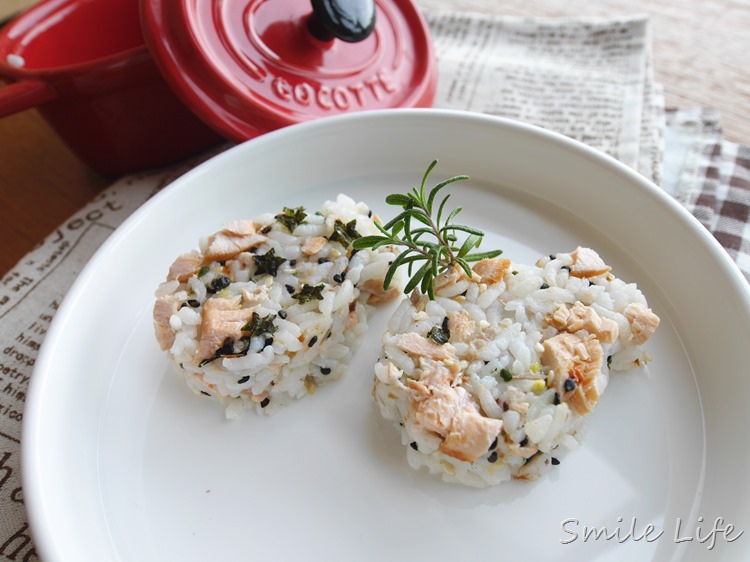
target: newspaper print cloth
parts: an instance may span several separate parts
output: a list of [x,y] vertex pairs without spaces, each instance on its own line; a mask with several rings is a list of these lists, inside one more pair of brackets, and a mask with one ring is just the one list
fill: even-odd
[[[604,22],[513,19],[435,12],[428,15],[439,60],[440,84],[435,106],[490,113],[525,120],[581,140],[623,161],[658,182],[662,173],[662,141],[666,150],[663,163],[665,188],[688,208],[719,239],[748,275],[750,271],[748,224],[750,168],[749,149],[723,141],[717,118],[708,111],[664,113],[658,86],[653,82],[648,21],[642,18]],[[47,328],[70,286],[101,243],[134,211],[162,187],[212,154],[206,155],[166,170],[122,178],[64,223],[0,279],[0,519],[0,561],[38,561],[25,513],[20,478],[21,425],[28,383]],[[669,126],[661,129],[666,118]]]

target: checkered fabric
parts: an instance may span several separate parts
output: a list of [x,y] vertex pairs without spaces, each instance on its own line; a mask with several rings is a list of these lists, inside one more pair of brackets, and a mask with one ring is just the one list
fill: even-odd
[[[748,281],[750,281],[750,146],[737,144],[723,139],[717,112],[706,109],[681,110],[669,109],[667,113],[667,128],[673,133],[666,138],[665,154],[676,153],[682,155],[682,170],[678,177],[664,187],[679,201],[710,231],[737,264]],[[681,135],[683,143],[681,151],[675,148],[681,143],[674,140]]]

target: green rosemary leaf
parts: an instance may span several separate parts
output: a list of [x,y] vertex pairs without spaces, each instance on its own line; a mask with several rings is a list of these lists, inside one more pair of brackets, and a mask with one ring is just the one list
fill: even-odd
[[391,240],[385,236],[371,235],[369,236],[364,236],[357,239],[353,242],[353,248],[359,250],[371,248],[376,244],[382,242],[390,244]]
[[424,294],[429,294],[429,287],[435,278],[431,275],[432,271],[432,264],[428,263],[430,270],[423,277],[420,283],[420,291]]
[[414,250],[408,249],[398,255],[389,267],[384,278],[383,286],[387,291],[397,270],[403,263],[411,263],[422,256],[414,256],[415,259],[410,259]]
[[462,207],[458,207],[451,212],[446,220],[446,224],[448,224],[463,210]]
[[384,231],[388,231],[396,224],[404,221],[409,216],[410,210],[407,209],[398,214],[398,215],[386,223],[382,228]]
[[450,232],[461,231],[466,233],[483,237],[484,233],[480,230],[475,228],[463,225],[455,224],[450,224],[452,225],[447,225],[442,228],[440,232]]
[[405,287],[403,291],[407,294],[411,292],[417,285],[419,285],[422,279],[431,268],[431,263],[424,263],[420,268],[412,277]]
[[500,250],[471,253],[479,247],[484,236],[482,230],[451,222],[463,210],[459,207],[450,212],[444,223],[443,218],[451,194],[446,194],[439,205],[436,220],[433,220],[433,208],[439,192],[450,184],[467,179],[467,176],[454,176],[437,184],[427,193],[426,186],[429,175],[438,163],[435,159],[428,167],[418,188],[413,186],[406,194],[392,194],[386,197],[386,203],[403,208],[398,214],[384,225],[375,224],[383,236],[367,236],[354,240],[354,249],[374,248],[389,244],[402,247],[403,251],[388,267],[384,280],[384,288],[388,290],[399,267],[407,265],[409,278],[404,290],[407,294],[418,287],[423,294],[427,294],[431,300],[435,298],[434,281],[437,276],[457,265],[471,278],[473,274],[468,263],[500,255]]
[[501,250],[494,250],[485,252],[470,254],[464,257],[465,261],[470,262],[475,262],[479,261],[483,259],[489,259],[494,258],[502,254],[504,252]]
[[412,215],[412,219],[413,218],[424,224],[428,226],[431,226],[432,224],[430,216],[420,210],[420,212],[417,212]]
[[461,181],[468,180],[470,177],[463,175],[452,177],[436,185],[430,192],[427,201],[426,207],[429,213],[432,214],[434,200],[440,190],[449,185],[456,182]]
[[451,195],[452,194],[447,194],[440,204],[436,220],[436,225],[439,229],[440,228],[441,220],[444,208],[447,202]]
[[400,194],[391,194],[386,197],[386,203],[390,205],[402,206],[403,207],[409,204],[411,200],[408,195]]
[[460,266],[469,277],[472,277],[473,273],[468,263],[462,258],[455,258],[455,262]]
[[463,258],[473,249],[478,246],[481,242],[482,237],[476,234],[472,234],[468,236],[459,250],[457,256],[459,258]]
[[429,176],[432,171],[436,166],[439,160],[434,159],[428,166],[422,179],[420,192],[423,196],[427,180]]

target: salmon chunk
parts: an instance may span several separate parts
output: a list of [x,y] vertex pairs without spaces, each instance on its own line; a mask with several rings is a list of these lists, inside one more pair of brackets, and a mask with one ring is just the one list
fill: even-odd
[[209,238],[208,246],[204,252],[204,264],[210,263],[214,261],[222,261],[227,260],[239,254],[263,243],[266,239],[264,235],[252,233],[253,234],[238,235],[224,230],[215,234]]
[[200,270],[200,268],[203,262],[203,257],[198,253],[193,251],[179,256],[170,267],[168,272],[167,279],[168,281],[177,280],[181,282],[184,282]]
[[600,344],[594,336],[584,338],[579,335],[563,332],[543,342],[544,351],[541,355],[541,363],[555,372],[553,382],[563,400],[568,402],[571,408],[581,415],[590,413],[598,401],[599,395],[596,385],[596,377],[602,367],[603,352]]
[[611,343],[615,341],[619,334],[619,329],[618,325],[614,320],[602,318],[592,307],[585,306],[578,300],[569,310],[565,304],[560,305],[553,313],[547,315],[546,320],[548,324],[561,331],[566,331],[572,333],[582,330],[594,335],[601,343]]
[[455,357],[454,347],[449,344],[440,345],[431,340],[413,332],[409,332],[401,336],[398,342],[398,347],[403,351],[415,357],[421,357],[436,360],[449,360]]
[[424,429],[444,438],[439,448],[444,454],[463,461],[472,462],[485,454],[502,429],[502,421],[482,415],[475,400],[463,387],[451,385],[458,374],[458,370],[451,371],[441,363],[423,362],[424,369],[419,381],[407,381],[407,385],[412,391],[412,405],[415,421]]
[[318,237],[308,238],[303,244],[301,248],[302,253],[306,255],[313,255],[317,253],[325,246],[328,241],[325,237],[319,236]]
[[639,345],[645,343],[654,333],[660,322],[660,318],[649,309],[640,304],[632,303],[625,308],[624,314],[630,326],[632,335],[632,340],[634,344]]
[[174,299],[167,297],[160,297],[155,301],[153,311],[153,320],[156,339],[162,350],[167,350],[171,348],[175,339],[175,335],[170,325],[170,317],[178,311],[178,306]]
[[510,259],[500,258],[493,258],[491,259],[483,259],[479,261],[473,266],[472,271],[481,277],[481,282],[489,284],[493,284],[503,280],[507,271],[510,267],[511,263]]
[[230,298],[212,298],[207,300],[204,305],[196,360],[201,361],[213,357],[215,353],[224,343],[227,338],[238,339],[242,336],[242,329],[251,318],[255,308],[241,308],[241,295]]
[[570,275],[575,277],[584,278],[594,277],[609,272],[611,269],[593,249],[581,247],[578,247],[571,255],[574,261],[570,268]]

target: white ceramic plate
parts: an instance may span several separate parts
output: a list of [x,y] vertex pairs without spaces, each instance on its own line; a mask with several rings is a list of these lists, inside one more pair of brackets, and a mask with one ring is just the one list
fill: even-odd
[[[568,139],[527,125],[474,114],[425,110],[406,110],[357,114],[283,129],[228,151],[179,179],[136,212],[103,246],[78,279],[58,313],[38,359],[24,420],[23,447],[25,497],[39,554],[44,561],[369,560],[597,560],[706,559],[748,560],[750,536],[748,438],[750,301],[744,280],[719,246],[686,212],[658,189],[622,165]],[[647,370],[617,375],[590,419],[591,429],[584,444],[547,477],[535,483],[514,482],[489,490],[465,489],[408,469],[397,432],[379,417],[370,399],[371,373],[389,308],[378,312],[346,378],[267,418],[248,413],[239,421],[227,422],[220,407],[190,393],[154,343],[150,316],[154,291],[175,256],[196,246],[199,236],[215,231],[223,221],[302,204],[311,209],[342,191],[367,202],[383,217],[392,215],[383,198],[417,183],[431,159],[440,158],[435,177],[466,173],[473,179],[454,191],[453,202],[465,208],[462,219],[489,232],[483,248],[500,246],[512,260],[532,262],[542,255],[586,245],[596,248],[620,277],[638,283],[663,322],[648,347],[654,359]],[[584,539],[585,530],[604,527],[617,536]],[[718,517],[734,531],[710,533]]]

